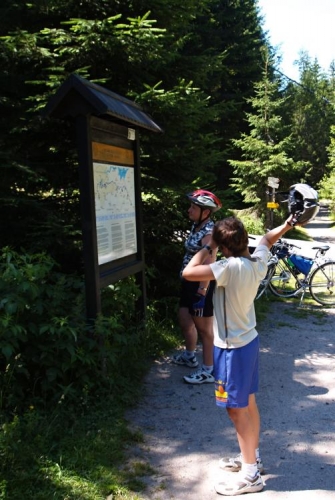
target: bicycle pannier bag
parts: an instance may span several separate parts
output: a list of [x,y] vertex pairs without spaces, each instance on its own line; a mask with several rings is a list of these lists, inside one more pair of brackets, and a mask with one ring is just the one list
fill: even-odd
[[290,257],[291,262],[295,265],[298,270],[305,275],[309,275],[308,274],[313,264],[313,260],[309,258],[293,254]]

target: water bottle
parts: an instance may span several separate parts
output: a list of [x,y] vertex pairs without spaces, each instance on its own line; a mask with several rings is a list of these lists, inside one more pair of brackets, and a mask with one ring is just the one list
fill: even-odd
[[287,263],[291,271],[294,275],[298,275],[300,272],[292,261],[290,257],[287,258]]

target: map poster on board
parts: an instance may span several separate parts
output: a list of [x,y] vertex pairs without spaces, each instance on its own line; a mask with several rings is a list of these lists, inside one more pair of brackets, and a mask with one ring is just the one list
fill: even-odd
[[98,257],[99,265],[133,254],[137,252],[135,192],[134,167],[120,166],[105,163],[93,162],[94,187],[98,250]]

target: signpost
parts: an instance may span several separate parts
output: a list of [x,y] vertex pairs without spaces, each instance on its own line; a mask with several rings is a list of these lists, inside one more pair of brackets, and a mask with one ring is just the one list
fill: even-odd
[[270,194],[267,190],[267,208],[270,209],[269,216],[269,223],[268,225],[269,229],[273,229],[273,210],[278,208],[280,206],[279,205],[275,200],[276,189],[278,189],[280,180],[279,178],[272,177],[268,177],[268,186],[273,190]]

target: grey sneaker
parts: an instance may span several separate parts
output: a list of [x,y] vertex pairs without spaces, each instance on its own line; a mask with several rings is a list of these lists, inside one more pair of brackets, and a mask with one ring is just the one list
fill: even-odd
[[254,493],[263,490],[264,484],[259,472],[252,478],[247,476],[243,476],[242,473],[239,473],[236,481],[232,482],[223,481],[216,484],[215,489],[218,494],[229,496],[234,496],[247,493]]
[[200,368],[200,369],[192,373],[188,376],[184,376],[184,381],[187,383],[194,384],[213,383],[215,380],[212,374],[208,372],[202,368]]
[[[220,458],[219,463],[219,467],[224,470],[233,472],[237,472],[241,470],[242,462],[242,455],[240,454],[233,458],[228,457]],[[258,471],[261,475],[264,471],[264,467],[261,458],[257,458],[257,465]]]
[[189,358],[183,353],[179,354],[177,354],[172,357],[172,362],[176,364],[189,367],[194,368],[198,366],[198,362],[195,356],[193,356],[190,358]]

